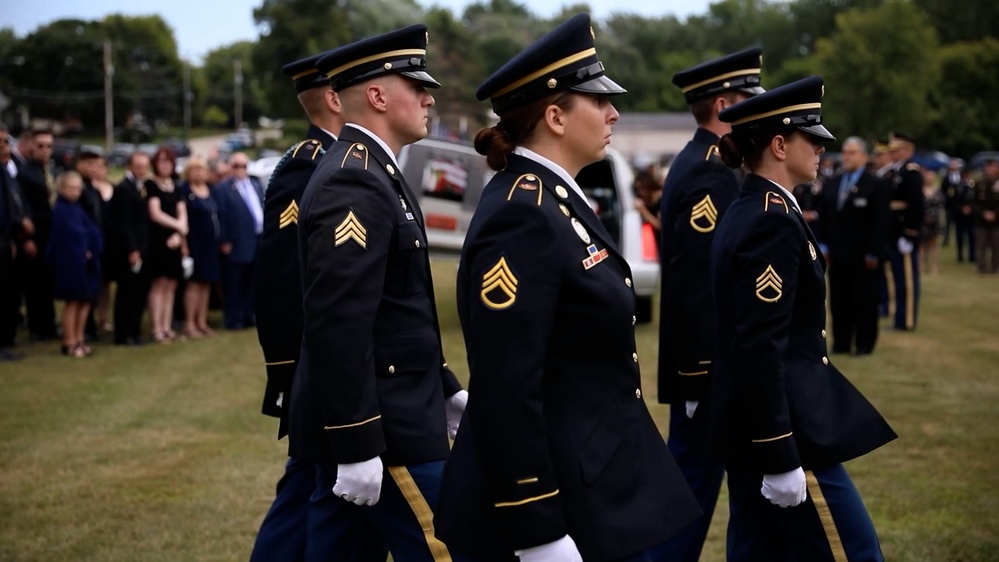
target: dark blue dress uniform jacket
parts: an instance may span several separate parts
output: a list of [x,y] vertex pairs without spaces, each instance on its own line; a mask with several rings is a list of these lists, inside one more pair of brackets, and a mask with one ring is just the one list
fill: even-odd
[[443,361],[424,225],[415,196],[378,142],[349,124],[321,160],[303,196],[299,216],[299,242],[304,310],[304,331],[300,361],[293,381],[290,455],[326,465],[361,462],[379,455],[387,466],[416,464],[445,459],[449,447],[444,401],[461,387]]
[[515,549],[547,543],[569,533],[587,561],[611,560],[659,544],[695,518],[700,512],[644,403],[634,335],[635,301],[630,268],[591,209],[551,170],[525,157],[511,154],[507,168],[496,174],[486,187],[467,233],[458,273],[457,300],[471,372],[468,404],[447,464],[435,526],[438,537],[455,550],[485,560],[510,560]]
[[266,190],[263,204],[264,222],[255,271],[255,308],[258,338],[262,348],[267,372],[267,384],[263,399],[262,414],[280,418],[278,439],[287,434],[288,413],[291,397],[291,387],[301,348],[302,326],[302,294],[297,232],[299,205],[304,191],[324,152],[335,139],[320,128],[310,124],[307,134],[307,139],[290,148],[274,170]]
[[889,238],[887,242],[890,248],[895,248],[900,237],[904,237],[917,246],[920,239],[920,234],[924,219],[924,199],[922,189],[923,182],[920,165],[910,161],[899,168],[891,170],[886,178],[891,185],[890,207],[891,217],[889,224]]
[[712,348],[714,335],[712,298],[709,271],[711,246],[717,224],[739,192],[739,181],[733,170],[723,164],[718,154],[718,135],[699,127],[695,134],[671,165],[663,189],[661,276],[659,382],[658,398],[661,403],[679,403],[689,400],[700,401],[707,392],[712,363]]
[[825,264],[816,241],[799,212],[774,183],[751,173],[715,235],[711,263],[716,305],[717,341],[709,408],[709,437],[712,450],[727,464],[766,474],[787,472],[801,466],[807,470],[831,466],[865,454],[895,438],[895,433],[865,397],[829,362],[826,343]]

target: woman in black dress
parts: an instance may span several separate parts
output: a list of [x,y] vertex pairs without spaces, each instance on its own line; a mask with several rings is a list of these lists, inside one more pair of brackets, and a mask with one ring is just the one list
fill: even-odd
[[185,182],[179,186],[179,193],[187,208],[189,220],[189,231],[184,249],[185,254],[193,260],[193,272],[187,281],[184,295],[185,315],[185,334],[191,337],[202,337],[213,333],[207,322],[211,285],[219,281],[220,271],[218,252],[219,225],[215,200],[211,197],[210,188],[207,182],[208,172],[207,164],[203,158],[195,156],[188,160],[183,175]]
[[108,170],[106,161],[101,157],[93,160],[91,174],[91,184],[100,196],[101,202],[101,226],[104,243],[104,250],[101,256],[102,275],[101,286],[101,291],[93,312],[94,320],[99,330],[103,332],[110,332],[114,329],[110,321],[110,283],[115,280],[113,274],[114,268],[112,264],[115,248],[111,247],[114,243],[114,227],[111,207],[114,194],[114,186],[108,179]]
[[169,149],[162,147],[153,155],[153,177],[145,182],[150,221],[149,228],[148,273],[151,281],[148,302],[154,341],[162,343],[171,341],[177,336],[171,328],[174,298],[177,282],[182,275],[181,260],[181,248],[188,230],[186,208],[184,201],[180,199],[172,178],[175,167],[175,157]]

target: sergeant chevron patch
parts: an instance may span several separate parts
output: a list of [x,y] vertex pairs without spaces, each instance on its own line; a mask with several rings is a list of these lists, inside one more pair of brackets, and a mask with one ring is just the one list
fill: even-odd
[[691,216],[689,221],[692,228],[698,232],[705,233],[713,231],[716,225],[718,214],[717,210],[712,201],[710,195],[706,195],[703,199],[692,208]]
[[279,217],[279,230],[293,224],[297,224],[299,209],[297,204],[293,199]]
[[510,307],[515,303],[518,284],[518,280],[506,262],[505,257],[501,257],[498,262],[483,275],[482,287],[480,294],[483,303],[489,308],[495,310],[502,310]]
[[782,280],[773,268],[772,265],[768,265],[763,273],[756,280],[756,295],[761,301],[769,303],[777,302],[782,297]]
[[366,230],[351,210],[346,217],[335,230],[335,247],[340,246],[351,240],[353,240],[364,249],[366,249]]

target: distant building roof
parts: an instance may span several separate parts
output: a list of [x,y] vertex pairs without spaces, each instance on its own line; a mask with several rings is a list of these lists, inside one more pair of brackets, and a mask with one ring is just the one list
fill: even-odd
[[662,131],[673,130],[694,130],[697,126],[692,114],[688,112],[660,112],[656,113],[622,113],[614,128],[619,131],[626,130],[658,130]]

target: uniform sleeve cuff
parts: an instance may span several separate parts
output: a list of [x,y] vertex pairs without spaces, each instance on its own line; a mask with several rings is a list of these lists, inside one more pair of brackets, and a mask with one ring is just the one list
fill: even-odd
[[361,462],[382,454],[386,449],[381,417],[377,415],[369,419],[341,425],[324,426],[331,448],[331,459],[337,464],[344,464]]

